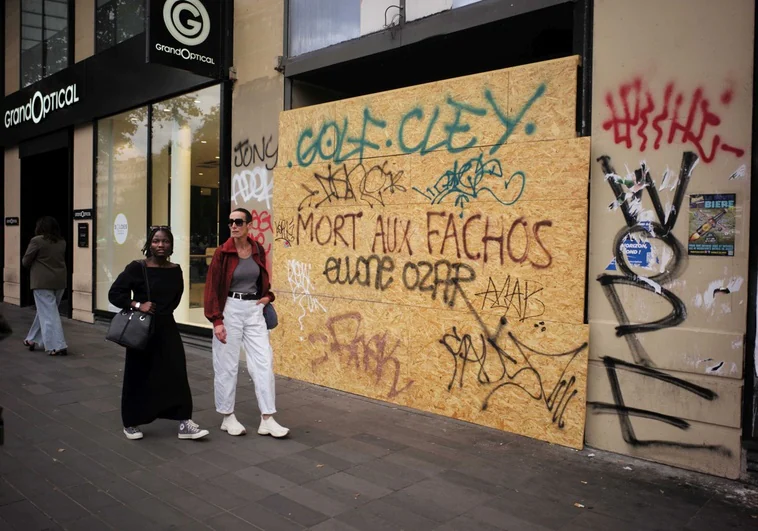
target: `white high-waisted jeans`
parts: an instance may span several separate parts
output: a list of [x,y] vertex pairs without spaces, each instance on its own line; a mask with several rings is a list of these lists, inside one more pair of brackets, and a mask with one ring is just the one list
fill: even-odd
[[218,412],[224,414],[234,413],[238,369],[241,347],[245,349],[248,370],[253,380],[258,404],[261,414],[272,414],[276,413],[275,402],[275,381],[273,367],[273,353],[269,339],[269,334],[263,314],[264,305],[255,300],[246,301],[227,297],[224,313],[224,323],[227,333],[227,341],[224,345],[214,335],[212,344],[214,373],[215,406]]

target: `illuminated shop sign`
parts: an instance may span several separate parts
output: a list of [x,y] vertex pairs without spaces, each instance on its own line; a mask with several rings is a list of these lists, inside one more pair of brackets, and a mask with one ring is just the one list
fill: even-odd
[[6,129],[30,121],[37,124],[42,121],[51,113],[73,105],[79,102],[79,97],[77,94],[77,85],[73,84],[59,90],[43,94],[41,91],[36,91],[26,104],[7,110],[4,116],[4,124]]

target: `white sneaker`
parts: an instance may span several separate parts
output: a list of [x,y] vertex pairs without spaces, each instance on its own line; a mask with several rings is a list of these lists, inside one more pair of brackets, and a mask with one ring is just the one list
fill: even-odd
[[237,436],[246,434],[246,428],[238,421],[233,413],[228,415],[225,415],[222,423],[220,428],[222,431],[226,431],[229,435]]
[[276,438],[281,438],[287,436],[290,430],[284,427],[283,427],[276,422],[272,416],[267,419],[261,418],[261,423],[258,430],[258,434],[263,435],[270,435]]

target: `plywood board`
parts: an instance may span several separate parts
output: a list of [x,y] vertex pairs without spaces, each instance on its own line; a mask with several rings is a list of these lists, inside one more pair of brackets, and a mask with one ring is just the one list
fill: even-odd
[[[504,210],[500,204],[485,203],[470,216],[462,219],[455,212],[419,205],[362,211],[339,209],[298,211],[288,208],[277,208],[276,221],[293,228],[290,241],[275,241],[274,278],[277,292],[307,292],[356,300],[382,301],[415,306],[445,308],[450,302],[454,308],[461,303],[452,300],[454,282],[460,283],[481,310],[504,311],[512,318],[536,318],[581,324],[584,310],[584,265],[586,201],[536,201],[523,204],[517,211]],[[310,270],[307,279],[298,273],[304,268]]]
[[281,294],[276,301],[281,325],[271,334],[275,348],[277,373],[326,386],[576,448],[582,447],[585,412],[588,326],[584,325],[522,322],[506,319],[506,325],[497,314],[484,315],[471,308],[443,312],[384,303],[357,301],[307,294]]
[[490,155],[487,148],[473,148],[455,156],[441,150],[424,156],[418,154],[378,157],[363,161],[331,162],[314,163],[307,167],[278,168],[275,173],[274,202],[280,207],[321,210],[330,208],[351,207],[367,210],[390,206],[411,204],[444,205],[462,212],[476,203],[495,202],[507,207],[530,201],[559,200],[587,200],[587,162],[589,155],[589,137],[575,139],[502,146],[495,155]]
[[408,370],[413,352],[409,347],[406,327],[398,324],[403,323],[405,309],[393,305],[346,301],[328,297],[294,296],[287,294],[276,299],[280,326],[272,332],[276,361],[276,373],[373,398],[409,405],[407,390],[415,384]]
[[508,143],[540,141],[572,138],[576,136],[575,117],[578,56],[489,72],[320,105],[283,113],[281,119],[279,160],[281,169],[332,161],[339,163],[348,160],[431,152],[441,150],[457,153],[474,146],[490,146],[491,155],[498,152],[498,146]]
[[584,315],[589,138],[575,139],[576,57],[417,86],[281,114],[279,163],[274,176],[275,233],[273,274],[281,325],[272,335],[279,373],[315,383],[573,447],[580,448],[583,441],[589,347]]
[[585,416],[586,371],[588,352],[588,329],[586,325],[522,322],[515,320],[503,320],[497,315],[480,315],[473,309],[467,312],[441,312],[433,310],[419,310],[408,316],[409,348],[418,355],[412,357],[411,375],[415,383],[409,391],[412,405],[436,413],[576,448],[582,448]]

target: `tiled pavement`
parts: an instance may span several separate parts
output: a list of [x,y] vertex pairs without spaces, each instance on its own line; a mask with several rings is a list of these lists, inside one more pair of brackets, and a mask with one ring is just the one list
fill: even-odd
[[[213,410],[211,361],[207,350],[188,347],[188,367],[195,400],[195,420],[212,431],[206,441],[179,441],[174,422],[160,421],[144,428],[144,440],[126,441],[121,432],[119,406],[123,356],[120,349],[103,341],[104,328],[75,322],[64,323],[71,354],[68,358],[52,358],[23,349],[20,343],[34,313],[0,304],[15,329],[15,335],[0,343],[0,404],[5,408],[6,442],[0,449],[0,531],[56,529],[85,530],[124,529],[146,531],[155,529],[372,530],[610,530],[617,531],[758,529],[758,497],[755,490],[740,484],[589,450],[579,452],[443,418],[424,414],[282,378],[277,380],[279,421],[292,429],[292,437],[282,441],[252,434],[234,439],[218,430],[219,419]],[[253,429],[258,414],[253,389],[245,371],[238,392],[238,416]]]

